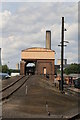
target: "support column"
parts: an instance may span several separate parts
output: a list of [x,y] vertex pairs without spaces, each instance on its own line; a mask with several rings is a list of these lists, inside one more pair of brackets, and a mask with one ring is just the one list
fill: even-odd
[[25,61],[21,61],[20,64],[20,75],[26,75],[26,62]]

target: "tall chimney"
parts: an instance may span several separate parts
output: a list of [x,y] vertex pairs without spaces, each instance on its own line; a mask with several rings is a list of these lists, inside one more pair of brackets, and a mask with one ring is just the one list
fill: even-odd
[[51,49],[51,31],[47,30],[46,33],[46,48]]

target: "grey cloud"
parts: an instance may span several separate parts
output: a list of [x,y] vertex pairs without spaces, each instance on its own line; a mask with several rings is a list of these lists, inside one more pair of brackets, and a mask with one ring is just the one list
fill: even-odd
[[[22,49],[25,49],[31,47],[45,47],[45,33],[47,28],[52,30],[52,49],[54,49],[58,58],[60,58],[60,49],[58,46],[61,40],[61,17],[64,16],[65,16],[65,21],[67,22],[67,26],[69,26],[69,28],[67,32],[65,34],[65,39],[66,39],[70,41],[71,39],[71,47],[69,44],[68,49],[69,51],[66,52],[72,51],[72,55],[76,54],[77,51],[76,48],[74,53],[74,46],[78,47],[77,46],[77,44],[75,44],[77,39],[77,18],[75,18],[77,7],[75,4],[71,3],[65,4],[67,3],[62,4],[62,3],[26,3],[22,3],[22,5],[17,10],[15,13],[11,14],[11,18],[10,16],[4,28],[2,29],[3,33],[3,53],[4,63],[6,60],[6,56],[10,62],[10,57],[13,58],[15,57],[16,59],[14,63],[17,61],[20,61],[20,54]],[[72,59],[70,58],[69,59],[70,63]],[[71,56],[68,56],[66,53],[67,57],[69,57]],[[75,58],[73,58],[73,61],[74,61]],[[66,28],[66,23],[65,26]]]

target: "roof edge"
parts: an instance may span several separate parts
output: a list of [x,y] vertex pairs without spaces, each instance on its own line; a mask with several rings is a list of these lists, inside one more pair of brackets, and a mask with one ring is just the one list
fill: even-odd
[[30,47],[32,48],[28,48],[20,51],[24,52],[23,51],[33,50],[34,48],[34,51],[38,49],[39,52],[39,48],[40,49],[44,51],[45,49],[45,53],[47,51],[52,52],[50,51],[54,52],[56,51],[46,48],[38,47]]

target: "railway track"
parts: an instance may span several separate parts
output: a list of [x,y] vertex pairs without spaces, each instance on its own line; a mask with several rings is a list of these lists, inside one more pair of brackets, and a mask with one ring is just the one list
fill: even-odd
[[2,93],[2,98],[0,98],[0,101],[3,101],[7,99],[21,87],[29,78],[31,76],[22,76],[19,78],[14,82],[13,82],[7,86],[3,88],[0,92],[1,95]]

